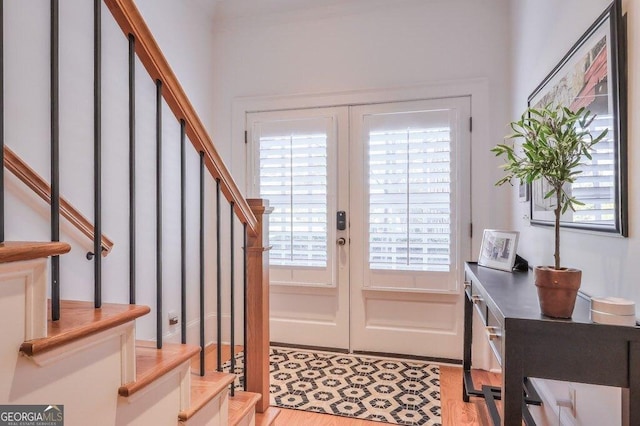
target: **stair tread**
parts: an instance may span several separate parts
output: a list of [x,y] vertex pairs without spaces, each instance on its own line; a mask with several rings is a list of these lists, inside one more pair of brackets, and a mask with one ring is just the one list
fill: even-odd
[[96,309],[93,302],[61,300],[60,305],[60,319],[56,322],[48,320],[47,337],[26,341],[20,347],[20,351],[29,356],[33,356],[100,332],[134,320],[146,314],[151,310],[148,306],[138,305],[103,303],[101,308]]
[[256,417],[255,426],[269,426],[273,424],[276,418],[280,415],[281,411],[278,407],[270,407],[263,413],[256,413]]
[[235,375],[213,371],[209,371],[203,377],[196,373],[192,373],[191,378],[191,402],[189,408],[179,413],[179,420],[184,421],[188,420],[221,392],[229,386],[235,379]]
[[260,401],[262,395],[255,393],[238,391],[233,397],[229,396],[229,425],[234,426],[238,424],[251,410],[255,409],[255,405]]
[[62,242],[34,242],[17,241],[13,242],[4,242],[0,243],[0,263],[4,263],[29,260],[64,254],[70,251],[71,248],[69,244]]
[[164,343],[162,349],[156,349],[156,342],[148,341],[136,341],[136,380],[122,385],[119,389],[119,395],[126,397],[130,396],[142,389],[175,368],[187,361],[201,349],[198,346],[168,343]]

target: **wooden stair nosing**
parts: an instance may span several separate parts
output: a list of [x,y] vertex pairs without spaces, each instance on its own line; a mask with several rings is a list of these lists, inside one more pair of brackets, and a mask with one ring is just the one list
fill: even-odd
[[189,361],[192,357],[200,351],[200,347],[191,345],[182,344],[164,343],[162,349],[156,349],[156,342],[136,341],[136,380],[125,384],[119,388],[119,396],[128,397],[139,391],[167,373],[184,363]]
[[281,411],[279,408],[271,406],[272,407],[268,407],[266,411],[262,413],[256,413],[255,426],[271,426],[274,422],[276,418],[280,415]]
[[255,409],[256,404],[260,401],[261,395],[256,393],[250,392],[238,391],[233,397],[229,397],[229,425],[234,426],[238,424],[252,409]]
[[69,244],[62,242],[32,242],[16,241],[14,242],[4,242],[0,243],[0,263],[6,263],[20,261],[30,260],[64,254],[70,251],[71,248]]
[[61,346],[134,320],[150,312],[149,306],[137,305],[104,303],[101,308],[94,308],[94,302],[61,300],[60,305],[60,321],[48,321],[47,337],[32,340],[22,343],[20,351],[26,355],[33,356]]
[[187,421],[192,417],[209,402],[235,381],[235,376],[231,374],[212,371],[202,376],[196,373],[192,373],[191,378],[191,404],[189,408],[179,413],[178,418],[182,421]]

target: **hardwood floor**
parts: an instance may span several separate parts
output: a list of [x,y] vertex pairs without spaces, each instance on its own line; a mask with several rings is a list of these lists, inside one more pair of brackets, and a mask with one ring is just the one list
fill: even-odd
[[[442,426],[490,426],[489,418],[483,400],[473,398],[468,404],[462,401],[462,368],[455,366],[440,366],[440,373]],[[281,408],[280,414],[275,421],[275,426],[379,426],[387,423],[384,423],[316,413]],[[474,386],[479,387],[484,384],[498,386],[502,383],[499,375],[479,370],[473,370]],[[206,351],[206,360],[207,370],[214,369],[216,353],[215,346],[209,346]],[[230,352],[228,347],[224,346],[222,352],[223,362],[229,359]],[[198,368],[198,359],[194,358],[191,368]],[[237,346],[236,351],[241,351],[242,347]]]
[[[442,420],[443,426],[489,426],[488,415],[483,400],[479,399],[464,404],[461,396],[462,388],[462,367],[441,366],[440,373]],[[275,423],[276,426],[379,426],[387,423],[376,422],[357,419],[285,409],[281,409],[281,412]],[[499,375],[478,370],[473,372],[474,382],[477,387],[483,384],[494,385],[500,385],[500,379]]]

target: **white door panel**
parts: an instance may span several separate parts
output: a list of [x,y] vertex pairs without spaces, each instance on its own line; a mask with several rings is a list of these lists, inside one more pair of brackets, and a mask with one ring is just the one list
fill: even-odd
[[275,342],[345,349],[349,348],[349,268],[348,249],[335,243],[341,237],[348,240],[348,230],[336,231],[336,210],[348,210],[348,187],[342,187],[339,182],[348,182],[348,154],[346,138],[348,134],[348,108],[320,108],[303,110],[252,113],[247,116],[253,174],[250,178],[252,194],[269,200],[275,211],[270,216],[270,230],[271,340]]
[[358,106],[350,109],[352,173],[351,177],[351,350],[419,355],[441,358],[460,359],[462,324],[460,286],[462,260],[468,256],[470,243],[464,232],[470,222],[469,161],[469,135],[470,99],[466,97]]

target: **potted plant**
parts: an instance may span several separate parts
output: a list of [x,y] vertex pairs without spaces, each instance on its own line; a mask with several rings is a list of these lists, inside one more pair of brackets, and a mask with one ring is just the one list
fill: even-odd
[[506,175],[495,184],[501,185],[515,178],[529,184],[541,178],[550,188],[544,195],[545,200],[554,197],[555,239],[554,266],[536,266],[534,273],[542,314],[558,318],[571,318],[581,280],[581,270],[562,267],[560,255],[560,219],[562,214],[583,204],[568,192],[568,184],[572,184],[581,172],[580,168],[585,157],[591,159],[590,149],[607,135],[607,129],[595,137],[591,134],[589,127],[595,116],[583,107],[576,111],[563,107],[548,106],[541,108],[528,108],[519,120],[509,124],[514,133],[504,139],[522,140],[520,148],[516,148],[515,141],[511,144],[500,144],[492,149],[496,156],[504,156],[506,161],[501,167],[506,171]]

